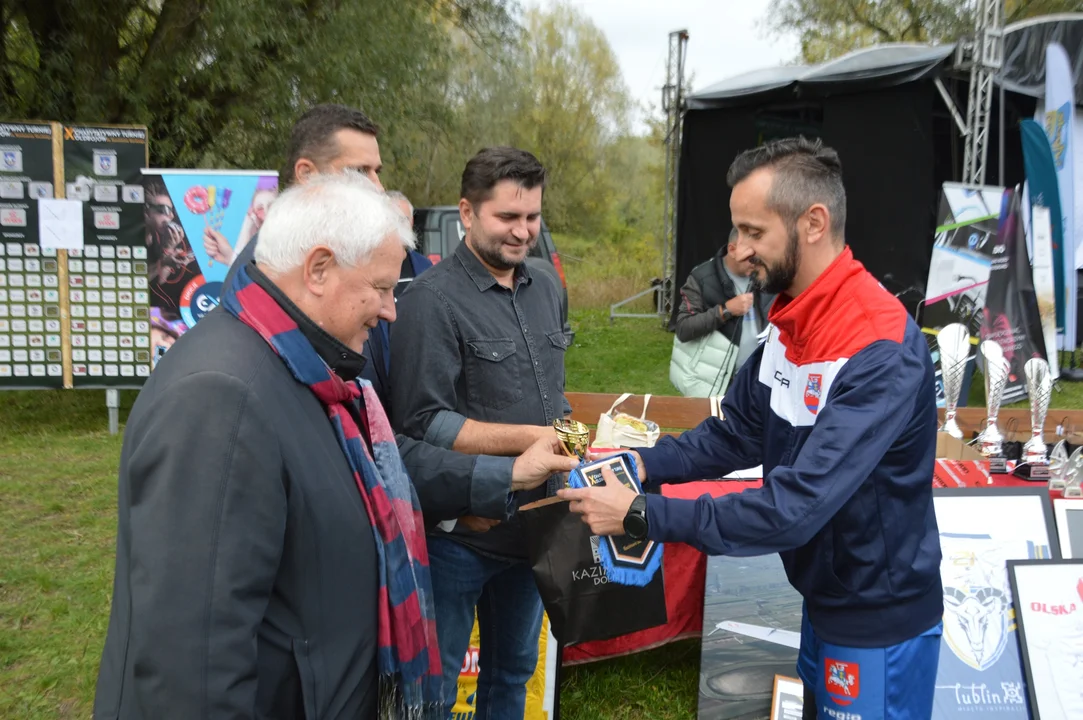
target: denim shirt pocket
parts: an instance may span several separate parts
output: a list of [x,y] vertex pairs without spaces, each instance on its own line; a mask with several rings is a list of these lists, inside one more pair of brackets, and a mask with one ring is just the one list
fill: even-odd
[[517,349],[513,340],[506,338],[496,338],[488,339],[480,338],[466,341],[467,350],[464,365],[469,401],[493,409],[503,409],[520,401],[523,397],[522,383],[516,358]]

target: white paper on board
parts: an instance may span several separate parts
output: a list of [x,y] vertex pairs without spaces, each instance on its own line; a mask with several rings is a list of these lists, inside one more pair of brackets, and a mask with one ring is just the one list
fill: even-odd
[[39,239],[42,248],[73,250],[82,249],[84,245],[83,222],[83,203],[78,200],[45,198],[38,200],[39,228]]

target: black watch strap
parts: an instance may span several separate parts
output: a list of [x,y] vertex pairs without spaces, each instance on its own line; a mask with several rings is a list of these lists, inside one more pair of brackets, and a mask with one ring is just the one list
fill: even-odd
[[623,524],[626,535],[636,540],[640,540],[646,537],[648,530],[648,526],[646,514],[646,499],[645,495],[639,494],[632,502],[627,513]]

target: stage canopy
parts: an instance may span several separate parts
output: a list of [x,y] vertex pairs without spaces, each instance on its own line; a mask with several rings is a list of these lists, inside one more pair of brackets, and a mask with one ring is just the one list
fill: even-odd
[[[710,257],[724,243],[731,225],[725,174],[735,155],[770,139],[801,134],[820,138],[840,153],[848,199],[846,237],[857,258],[893,292],[925,287],[941,184],[961,179],[964,141],[933,81],[939,78],[965,118],[969,73],[954,70],[955,45],[904,44],[877,45],[819,65],[775,67],[749,72],[708,86],[687,97],[678,181],[678,209],[675,289],[679,289],[694,266]],[[1083,13],[1039,19],[1006,28],[1003,178],[999,174],[1000,94],[995,92],[990,123],[986,185],[1013,185],[1024,180],[1018,122],[1032,117],[1044,87],[1044,47],[1050,40],[1064,43],[1076,72],[1077,88],[1083,75]]]

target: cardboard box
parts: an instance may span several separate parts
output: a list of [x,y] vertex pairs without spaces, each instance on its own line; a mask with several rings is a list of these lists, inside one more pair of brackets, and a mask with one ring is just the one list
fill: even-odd
[[936,455],[937,459],[982,461],[984,458],[975,447],[969,445],[945,432],[938,432],[937,436]]

